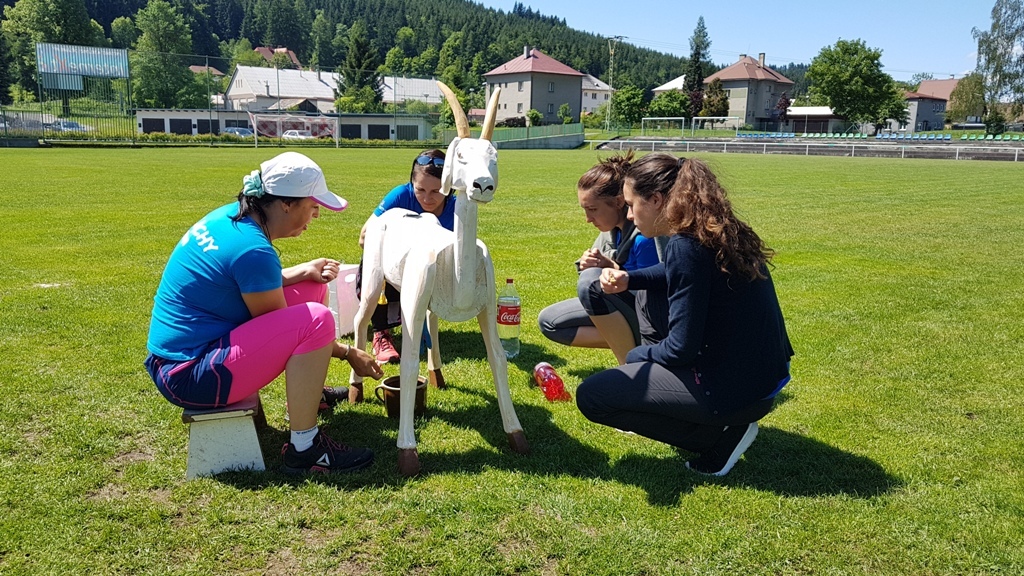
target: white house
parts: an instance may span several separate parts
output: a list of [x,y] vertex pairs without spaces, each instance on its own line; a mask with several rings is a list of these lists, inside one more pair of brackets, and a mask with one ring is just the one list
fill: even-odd
[[238,65],[234,71],[225,94],[227,109],[256,111],[263,110],[286,110],[295,106],[309,112],[331,113],[335,111],[336,92],[338,77],[336,73],[304,70],[266,68]]
[[653,89],[652,91],[656,96],[661,93],[671,91],[676,91],[685,92],[685,74],[672,80]]
[[582,79],[582,100],[581,111],[584,113],[593,113],[597,111],[598,107],[610,101],[614,89],[604,82],[589,74],[585,74]]

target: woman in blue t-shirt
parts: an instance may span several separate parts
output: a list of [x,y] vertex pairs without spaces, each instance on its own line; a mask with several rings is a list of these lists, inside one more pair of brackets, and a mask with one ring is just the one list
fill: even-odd
[[[435,216],[442,227],[454,231],[455,195],[441,189],[441,181],[446,153],[438,148],[421,152],[413,161],[409,181],[394,188],[385,196],[369,218],[367,223],[393,208],[402,208],[420,214],[429,213]],[[377,306],[371,318],[371,324],[373,328],[372,353],[379,363],[398,362],[400,357],[393,342],[389,328],[400,325],[399,291],[386,283],[383,295],[388,305]],[[365,223],[359,235],[359,246],[363,246],[366,229]],[[358,392],[353,388],[354,400],[359,401]],[[356,286],[361,288],[361,281],[357,279]]]
[[601,290],[599,280],[601,271],[608,268],[630,271],[658,264],[658,251],[654,240],[641,234],[627,217],[627,210],[622,193],[622,181],[634,157],[631,151],[626,154],[607,158],[586,172],[579,180],[577,186],[578,199],[587,221],[595,226],[600,232],[592,247],[584,252],[575,265],[580,274],[577,284],[577,297],[552,304],[541,311],[538,321],[542,333],[551,340],[565,345],[594,348],[610,348],[621,365],[628,351],[642,342],[656,341],[664,334],[665,296],[651,297],[640,291],[627,291],[616,294],[606,294]]
[[369,449],[348,447],[326,436],[317,426],[317,413],[323,401],[348,394],[323,387],[331,357],[347,360],[358,374],[379,379],[383,372],[368,354],[336,341],[334,316],[326,306],[327,283],[337,277],[339,262],[322,258],[284,269],[272,241],[301,235],[322,206],[340,212],[348,203],[328,190],[321,168],[304,155],[289,151],[265,162],[244,179],[237,201],[212,211],[186,232],[172,252],[155,295],[147,347],[150,353],[145,364],[159,391],[170,403],[187,408],[217,408],[243,400],[285,372],[291,436],[282,454],[286,473],[351,471],[370,465],[374,455]]

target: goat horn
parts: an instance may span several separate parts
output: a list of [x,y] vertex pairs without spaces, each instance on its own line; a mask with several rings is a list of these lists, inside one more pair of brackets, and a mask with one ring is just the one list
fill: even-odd
[[469,138],[471,135],[468,120],[462,107],[453,91],[446,85],[438,80],[437,84],[446,97],[453,114],[454,119],[457,129],[458,138]]
[[487,108],[484,122],[480,139],[490,140],[493,133],[494,125],[495,125],[498,100],[501,89],[496,87],[492,95]]

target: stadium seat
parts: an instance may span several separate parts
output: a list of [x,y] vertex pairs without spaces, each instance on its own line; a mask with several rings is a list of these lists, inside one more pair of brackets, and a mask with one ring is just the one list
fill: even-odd
[[927,137],[928,140],[934,140],[935,138],[935,134],[928,134]]
[[990,134],[987,134],[984,139],[987,140],[994,140],[994,135]]
[[950,141],[952,138],[952,134],[947,133],[947,134],[944,135],[943,140],[946,141]]
[[968,135],[966,134],[962,134],[960,138],[961,141],[964,141],[968,139]]
[[968,139],[970,140],[968,141],[973,141],[977,140],[977,135],[973,134],[971,134]]
[[1022,138],[1018,135],[1014,135],[1012,138],[1013,141],[1020,141],[1021,139]]

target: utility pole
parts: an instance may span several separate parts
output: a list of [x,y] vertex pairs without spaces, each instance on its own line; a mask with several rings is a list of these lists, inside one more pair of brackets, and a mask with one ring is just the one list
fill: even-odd
[[613,36],[608,38],[609,44],[610,61],[609,66],[609,87],[611,92],[607,110],[606,111],[606,132],[610,132],[611,120],[615,91],[613,83],[614,73],[614,57],[615,43],[622,40],[625,36]]

